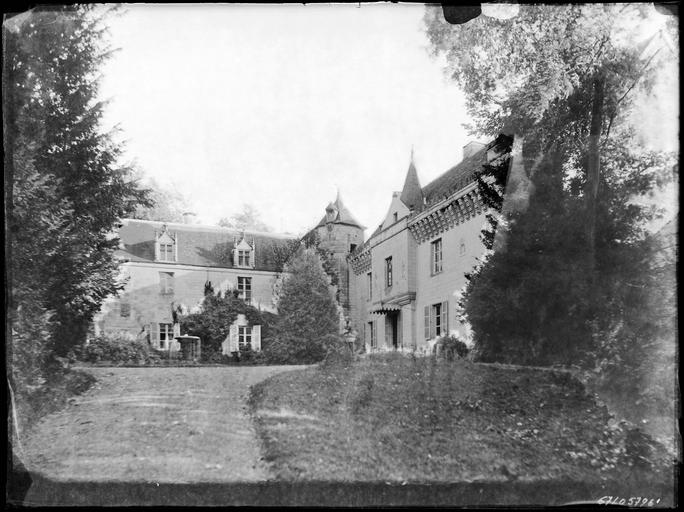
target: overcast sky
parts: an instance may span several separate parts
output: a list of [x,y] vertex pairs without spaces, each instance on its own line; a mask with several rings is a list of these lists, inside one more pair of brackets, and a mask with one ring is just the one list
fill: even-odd
[[[120,50],[105,67],[101,93],[110,100],[105,124],[119,124],[127,141],[127,154],[145,174],[187,196],[201,223],[211,224],[242,209],[242,203],[252,203],[274,230],[302,234],[318,221],[339,187],[343,200],[358,220],[372,231],[382,220],[394,190],[400,190],[409,164],[412,145],[422,186],[461,160],[462,146],[471,140],[461,124],[468,121],[460,91],[443,73],[443,61],[431,58],[422,22],[423,4],[318,5],[137,5],[126,6],[126,14],[111,20],[111,43]],[[663,114],[650,109],[652,126],[663,126]],[[671,100],[659,105],[672,113]]]
[[128,153],[145,173],[188,196],[202,223],[213,223],[240,210],[243,202],[252,203],[261,213],[264,221],[278,230],[301,233],[316,224],[339,187],[344,201],[360,222],[371,229],[381,222],[394,190],[401,190],[413,144],[419,177],[423,185],[461,160],[462,146],[470,140],[461,125],[467,121],[460,92],[443,74],[442,63],[430,57],[422,25],[423,5],[346,5],[296,5],[292,6],[133,5],[111,23],[111,41],[120,50],[105,69],[102,96],[112,99],[106,122],[119,123],[127,140]]

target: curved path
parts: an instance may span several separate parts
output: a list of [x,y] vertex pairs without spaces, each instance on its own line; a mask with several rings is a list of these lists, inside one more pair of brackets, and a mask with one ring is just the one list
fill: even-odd
[[65,409],[44,418],[23,442],[23,453],[18,454],[28,471],[56,480],[82,481],[208,482],[254,482],[268,479],[268,469],[260,458],[259,445],[246,404],[250,386],[276,373],[301,368],[294,366],[260,367],[114,368],[87,368],[99,381],[84,394],[73,398]]

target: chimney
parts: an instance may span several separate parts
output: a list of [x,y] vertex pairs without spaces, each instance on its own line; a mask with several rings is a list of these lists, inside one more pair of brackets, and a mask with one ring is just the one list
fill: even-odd
[[187,211],[189,212],[183,212],[182,214],[183,220],[183,224],[194,224],[195,222],[196,214],[193,212]]
[[463,158],[464,160],[472,156],[486,146],[486,144],[475,141],[472,141],[463,146]]

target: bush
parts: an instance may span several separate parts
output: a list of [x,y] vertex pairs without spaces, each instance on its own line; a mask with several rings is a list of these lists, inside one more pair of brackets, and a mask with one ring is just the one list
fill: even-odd
[[446,336],[439,339],[435,345],[435,352],[449,361],[452,361],[457,358],[464,358],[469,354],[469,349],[465,342],[460,339],[456,336]]
[[337,343],[342,344],[338,334],[339,326],[338,307],[327,276],[323,268],[319,257],[314,250],[299,250],[287,265],[287,275],[283,280],[278,297],[278,319],[275,329],[276,333],[263,350],[270,362],[280,364],[310,364],[320,362],[326,357],[329,348]]
[[115,364],[150,364],[153,359],[159,359],[159,355],[153,354],[148,345],[142,341],[133,340],[128,337],[119,335],[111,336],[104,336],[93,338],[83,350],[83,360],[87,362],[96,363],[106,361]]
[[350,364],[354,359],[354,354],[344,339],[340,336],[328,335],[323,338],[322,342],[327,348],[326,355],[322,362],[323,366],[343,365],[345,366]]

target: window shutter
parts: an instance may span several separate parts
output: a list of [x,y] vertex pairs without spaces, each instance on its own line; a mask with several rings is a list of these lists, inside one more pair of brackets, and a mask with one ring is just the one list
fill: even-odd
[[449,333],[448,322],[448,301],[444,301],[441,306],[441,321],[442,335],[446,337]]
[[430,339],[432,339],[436,337],[436,321],[435,308],[433,307],[429,307],[430,323]]
[[229,342],[230,352],[239,352],[238,339],[238,327],[235,323],[230,326],[229,331],[229,336],[230,340]]
[[430,340],[430,306],[425,306],[424,311],[424,336],[426,340]]
[[261,351],[261,325],[254,325],[252,328],[252,349],[255,351]]
[[153,323],[149,325],[149,329],[151,340],[152,345],[155,347],[159,347],[159,326],[157,323]]

